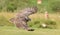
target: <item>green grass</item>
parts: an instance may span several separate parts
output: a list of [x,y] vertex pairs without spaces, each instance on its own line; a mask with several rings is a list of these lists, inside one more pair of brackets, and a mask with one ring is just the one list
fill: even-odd
[[22,29],[18,29],[15,27],[10,27],[6,26],[4,27],[0,27],[0,35],[60,35],[60,29],[37,29],[36,27],[35,31],[27,31]]

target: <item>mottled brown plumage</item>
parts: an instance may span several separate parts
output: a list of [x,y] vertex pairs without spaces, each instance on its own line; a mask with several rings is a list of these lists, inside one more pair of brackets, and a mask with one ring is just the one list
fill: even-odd
[[37,12],[37,7],[32,7],[28,8],[30,7],[23,9],[15,15],[17,16],[12,18],[11,17],[10,21],[15,24],[17,28],[23,28],[27,30],[30,28],[28,27],[27,22],[31,20],[28,16]]

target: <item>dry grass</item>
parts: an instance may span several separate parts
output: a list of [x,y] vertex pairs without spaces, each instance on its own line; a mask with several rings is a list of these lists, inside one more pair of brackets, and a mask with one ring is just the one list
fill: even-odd
[[[55,14],[49,14],[50,21],[51,20],[56,21],[58,29],[59,27],[60,29],[60,14],[59,14],[53,13]],[[34,20],[39,19],[43,19],[44,21],[45,17],[43,13],[38,13],[40,14],[37,13],[35,14],[34,14],[30,16],[29,17]],[[1,11],[0,16],[4,16],[5,18],[9,19],[15,16],[16,13],[10,13],[6,12],[2,12]]]

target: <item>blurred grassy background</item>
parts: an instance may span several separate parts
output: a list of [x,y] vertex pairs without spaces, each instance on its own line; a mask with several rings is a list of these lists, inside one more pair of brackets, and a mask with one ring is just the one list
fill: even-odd
[[[43,23],[47,23],[48,24],[48,28],[60,28],[60,0],[42,0],[42,4],[38,5],[37,2],[37,0],[0,0],[0,26],[14,26],[14,24],[10,22],[9,23],[9,19],[15,16],[16,12],[20,12],[18,11],[20,10],[27,7],[36,6],[38,7],[38,13],[37,13],[33,15],[29,16],[29,17],[33,20],[28,22],[29,27],[40,28],[41,28],[41,24]],[[45,20],[44,13],[45,11],[49,12],[49,20]]]
[[[37,2],[37,0],[0,0],[0,35],[60,35],[60,0],[42,0],[42,4],[38,5]],[[32,20],[28,22],[28,26],[35,29],[35,31],[31,32],[32,31],[28,31],[21,29],[17,29],[19,28],[15,27],[15,25],[8,20],[11,18],[16,16],[14,15],[18,12],[20,12],[18,11],[27,7],[31,7],[32,6],[37,6],[38,8],[38,13],[34,14],[28,17],[32,18],[30,19]],[[50,19],[46,20],[44,15],[45,15],[44,11],[45,13],[47,11],[49,14],[49,18]],[[47,24],[47,28],[44,28],[40,25],[44,23]]]
[[48,11],[49,12],[53,12],[51,13],[56,12],[60,12],[60,0],[42,0],[42,3],[41,4],[37,4],[37,0],[0,0],[0,12],[18,12],[15,10],[19,10],[27,7],[36,6],[38,7],[38,11],[39,13],[42,12]]

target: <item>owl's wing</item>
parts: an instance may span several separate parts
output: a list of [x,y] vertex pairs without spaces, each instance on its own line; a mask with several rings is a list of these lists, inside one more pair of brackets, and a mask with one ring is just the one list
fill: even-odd
[[9,21],[13,23],[14,23],[15,19],[16,18],[10,18]]

